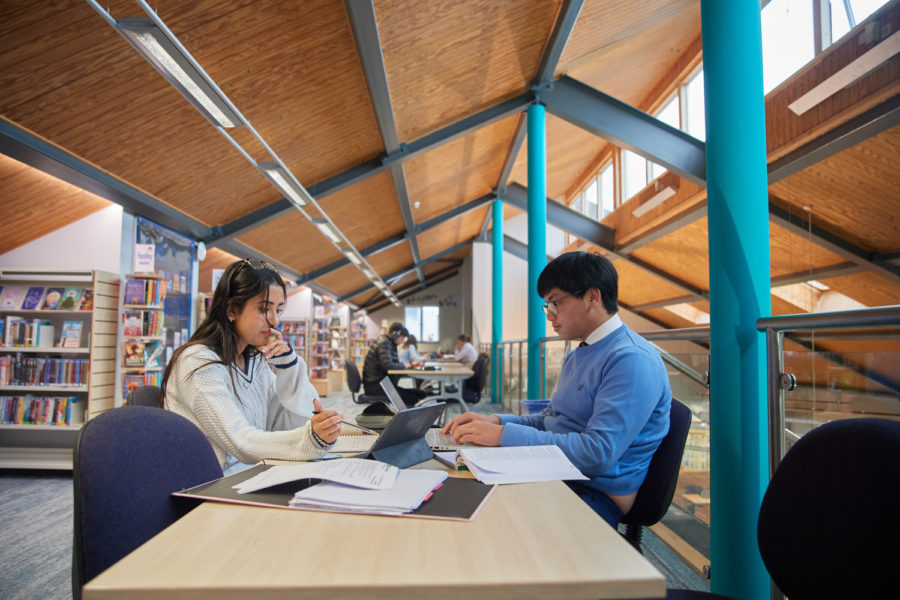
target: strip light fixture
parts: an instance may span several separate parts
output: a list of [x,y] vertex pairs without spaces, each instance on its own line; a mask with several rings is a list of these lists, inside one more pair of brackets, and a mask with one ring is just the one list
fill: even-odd
[[656,184],[656,193],[652,197],[632,211],[633,216],[640,217],[646,213],[662,204],[666,200],[670,198],[676,194],[677,190],[671,186],[662,187],[658,181]]
[[182,53],[174,42],[150,19],[140,18],[124,18],[116,21],[116,28],[121,34],[146,60],[208,119],[215,125],[225,128],[244,126],[244,119],[229,106],[229,102],[214,89],[194,66],[191,60]]
[[342,240],[335,228],[327,219],[321,218],[314,218],[312,221],[322,234],[329,238],[334,244],[340,244]]
[[294,178],[292,174],[277,163],[273,162],[259,162],[256,166],[277,189],[290,201],[298,208],[306,206],[312,203],[313,199],[306,189]]

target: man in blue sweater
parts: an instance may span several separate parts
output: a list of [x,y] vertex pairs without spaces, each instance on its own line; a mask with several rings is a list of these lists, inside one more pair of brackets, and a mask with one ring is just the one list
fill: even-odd
[[557,335],[566,340],[580,340],[581,344],[565,357],[557,386],[547,408],[538,415],[484,415],[467,412],[451,420],[443,429],[458,441],[487,446],[557,445],[589,480],[584,482],[568,482],[569,486],[604,519],[614,527],[630,509],[647,472],[652,456],[668,430],[671,396],[667,373],[660,356],[653,346],[626,326],[617,315],[618,276],[611,262],[602,256],[583,252],[561,254],[545,267],[538,279],[537,290],[546,303],[543,308]]

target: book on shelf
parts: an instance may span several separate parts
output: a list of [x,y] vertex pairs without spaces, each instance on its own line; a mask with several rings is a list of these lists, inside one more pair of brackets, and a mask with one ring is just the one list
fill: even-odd
[[0,356],[0,385],[42,386],[47,385],[80,386],[87,384],[90,364],[90,359],[70,359],[43,357],[32,357],[16,354]]
[[83,321],[64,321],[60,341],[60,347],[76,348],[81,346],[81,337],[83,325]]
[[125,284],[124,301],[125,305],[141,305],[145,304],[146,293],[145,292],[145,280],[139,279],[127,279]]
[[[83,411],[78,417],[78,409],[75,405],[80,405],[80,399],[76,397],[42,397],[27,395],[23,396],[0,396],[0,421],[4,424],[15,424],[54,425],[63,426],[83,422]],[[73,409],[75,414],[75,418],[80,420],[73,421]]]
[[41,310],[56,310],[59,306],[66,288],[60,287],[48,287],[41,306]]
[[124,344],[124,367],[138,367],[143,368],[145,363],[145,344],[141,341],[126,341]]
[[22,310],[35,310],[39,309],[40,303],[44,296],[45,288],[42,286],[29,287],[25,295],[22,305]]
[[81,300],[80,305],[78,309],[84,311],[93,310],[94,298],[93,288],[85,288]]
[[63,295],[59,303],[58,310],[77,310],[79,306],[82,293],[82,287],[69,287],[64,290]]
[[49,321],[38,319],[27,320],[17,317],[9,316],[3,322],[3,335],[1,339],[3,345],[14,347],[48,347],[53,345],[54,328]]
[[0,293],[0,310],[19,310],[23,302],[27,292],[27,288],[23,286],[5,286]]

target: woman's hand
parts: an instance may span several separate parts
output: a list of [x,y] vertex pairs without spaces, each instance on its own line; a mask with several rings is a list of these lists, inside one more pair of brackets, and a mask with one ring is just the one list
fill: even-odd
[[311,425],[314,431],[319,438],[329,444],[335,441],[340,434],[342,428],[341,424],[343,417],[335,411],[331,410],[324,410],[319,399],[313,399],[314,414],[311,420]]
[[270,328],[270,334],[266,344],[262,345],[256,347],[257,351],[267,359],[283,355],[291,351],[291,346],[283,339],[282,332],[274,328]]

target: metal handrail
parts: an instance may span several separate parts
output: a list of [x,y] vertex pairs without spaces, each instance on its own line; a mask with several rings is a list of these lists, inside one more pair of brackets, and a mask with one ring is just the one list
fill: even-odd
[[[782,381],[784,366],[783,350],[784,332],[789,331],[809,331],[864,328],[884,328],[900,326],[900,304],[881,307],[821,313],[807,313],[761,318],[756,321],[757,330],[766,333],[769,427],[769,432],[781,432],[785,430],[784,388]],[[778,467],[785,452],[784,435],[770,435],[769,452],[770,478]]]

